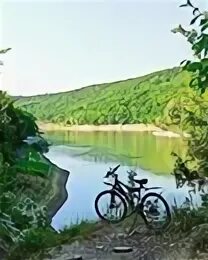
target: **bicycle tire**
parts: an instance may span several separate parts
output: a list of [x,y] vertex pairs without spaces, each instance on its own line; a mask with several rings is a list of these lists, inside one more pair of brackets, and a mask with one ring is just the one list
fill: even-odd
[[[170,224],[171,220],[171,214],[169,206],[165,199],[159,194],[152,192],[147,194],[142,198],[140,206],[140,213],[142,216],[147,227],[151,229],[158,230],[159,228],[159,230],[163,229],[163,230],[167,229]],[[152,227],[148,221],[144,212],[144,207],[146,199],[151,196],[151,197],[155,197],[162,201],[165,207],[167,215],[166,221],[163,225],[162,227],[158,228]]]
[[[113,190],[105,190],[98,194],[95,200],[95,210],[100,219],[101,219],[109,223],[113,223],[111,224],[122,222],[120,221],[124,220],[127,214],[127,206],[126,202],[122,196],[117,192]],[[107,219],[100,213],[98,205],[99,201],[100,198],[104,195],[106,194],[110,194],[112,196],[113,193],[115,197],[116,196],[119,197],[119,198],[121,201],[124,207],[124,211],[120,219],[118,220],[111,220]]]

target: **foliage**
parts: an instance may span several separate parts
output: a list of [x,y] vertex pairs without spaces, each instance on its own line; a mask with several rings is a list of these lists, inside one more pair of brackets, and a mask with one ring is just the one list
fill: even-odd
[[[208,147],[208,129],[207,112],[208,112],[206,91],[208,86],[208,35],[206,32],[208,28],[208,12],[206,11],[202,13],[198,8],[194,6],[190,0],[187,0],[186,4],[181,5],[181,7],[189,7],[193,9],[193,15],[194,17],[189,24],[193,27],[197,21],[199,21],[199,25],[197,29],[185,30],[180,24],[178,28],[173,30],[174,34],[178,32],[185,36],[191,45],[194,52],[195,59],[193,61],[187,60],[181,62],[183,71],[189,71],[192,76],[189,86],[197,93],[191,97],[182,98],[171,108],[170,113],[173,121],[174,117],[183,130],[188,128],[192,136],[188,142],[188,152],[185,160],[174,153],[171,155],[176,156],[175,166],[173,172],[176,182],[176,187],[181,189],[186,183],[189,188],[190,199],[186,197],[185,204],[182,208],[178,209],[175,201],[173,224],[174,222],[172,232],[184,232],[191,231],[190,235],[195,244],[193,246],[193,255],[196,254],[196,250],[199,250],[200,246],[199,245],[203,243],[203,248],[207,246],[207,238],[201,233],[206,231],[204,228],[203,224],[207,225],[208,217],[208,198],[207,194],[204,190],[207,186],[207,181],[206,177],[208,168]],[[192,203],[192,198],[191,193],[200,194],[202,202],[201,205],[196,208]],[[200,227],[199,232],[192,231],[194,226],[196,230]]]
[[[191,20],[190,25],[193,29],[185,30],[180,24],[178,28],[172,30],[172,32],[181,34],[186,37],[187,41],[191,44],[195,59],[193,61],[185,60],[181,62],[182,70],[190,72],[192,76],[189,86],[194,90],[194,94],[188,95],[185,98],[181,97],[172,107],[169,112],[173,121],[176,120],[180,125],[183,130],[187,130],[191,133],[192,137],[188,142],[188,150],[187,157],[191,160],[197,163],[196,171],[198,177],[207,174],[208,166],[208,158],[207,154],[208,140],[208,107],[207,92],[206,90],[208,86],[208,36],[207,32],[208,28],[208,11],[202,12],[188,0],[186,4],[181,5],[181,7],[187,7],[192,9],[194,18]],[[198,21],[198,27],[194,26]]]
[[172,225],[170,228],[171,232],[184,232],[191,231],[193,227],[203,224],[207,223],[208,219],[208,198],[207,194],[203,193],[201,195],[202,200],[202,204],[197,208],[193,207],[191,199],[187,197],[186,197],[184,202],[181,207],[178,207],[176,202],[175,200],[175,204],[173,207],[173,216]]
[[40,121],[67,124],[65,125],[82,124],[93,124],[97,125],[104,124],[119,124],[154,123],[158,125],[165,124],[171,124],[169,115],[164,113],[165,109],[169,104],[172,99],[182,95],[185,97],[191,77],[186,71],[179,73],[179,68],[175,68],[153,73],[142,77],[111,83],[91,86],[77,90],[64,93],[43,95],[28,97],[13,98],[15,101],[14,105],[23,109],[31,113]]
[[35,122],[35,118],[27,112],[23,112],[19,109],[13,107],[13,101],[9,98],[5,92],[1,91],[0,92],[0,146],[0,150],[5,161],[9,163],[15,163],[15,152],[19,144],[19,147],[28,136],[34,136],[38,134],[38,128]]
[[24,237],[24,231],[32,228],[43,227],[47,226],[47,212],[45,207],[40,207],[33,201],[29,198],[24,198],[26,199],[19,200],[14,193],[10,192],[3,192],[0,197],[0,210],[1,214],[0,221],[0,235],[5,238],[9,242],[17,242],[21,241]]
[[[8,246],[18,243],[24,239],[24,232],[31,228],[44,227],[48,225],[47,215],[47,211],[45,207],[41,207],[25,194],[21,192],[24,187],[19,184],[21,184],[18,171],[17,164],[25,150],[21,148],[26,146],[31,149],[30,144],[26,144],[25,141],[28,137],[40,135],[39,134],[38,128],[35,122],[35,117],[27,112],[13,106],[13,100],[5,93],[7,92],[0,91],[0,237],[4,241],[6,246],[2,246],[4,250],[8,250]],[[0,50],[0,54],[3,54],[10,50],[10,48],[4,50]],[[28,170],[28,175],[33,171]],[[38,144],[36,148],[40,147]],[[0,65],[3,65],[2,61]]]
[[[182,62],[183,68],[182,73],[178,68],[162,71],[138,78],[112,83],[92,86],[79,90],[58,94],[44,95],[33,97],[15,98],[12,102],[4,92],[0,92],[0,183],[3,192],[0,197],[1,204],[0,227],[1,235],[5,236],[13,241],[20,241],[19,247],[14,249],[16,259],[21,259],[20,254],[50,246],[54,246],[58,238],[57,234],[45,228],[47,226],[46,209],[40,208],[29,198],[16,201],[13,193],[7,192],[15,185],[14,181],[17,175],[15,166],[17,162],[16,151],[28,136],[34,136],[38,134],[38,128],[35,122],[35,116],[41,121],[68,124],[114,124],[155,123],[156,125],[169,127],[175,125],[193,134],[193,138],[189,142],[189,158],[197,161],[197,170],[189,170],[184,161],[178,157],[176,161],[176,166],[173,174],[178,178],[179,184],[198,178],[207,171],[208,138],[207,123],[207,103],[208,95],[206,91],[208,84],[208,36],[206,32],[208,25],[208,12],[202,13],[188,0],[186,6],[193,8],[194,19],[190,22],[192,26],[199,20],[199,29],[185,30],[181,25],[172,31],[182,33],[191,44],[196,60]],[[80,227],[77,226],[62,232],[61,242],[82,233]],[[195,219],[195,211],[191,210],[187,216],[192,218],[187,225],[200,224]],[[186,213],[182,209],[176,217],[182,218]],[[202,206],[201,211],[203,218],[207,213]],[[200,96],[194,91],[199,90]],[[5,53],[7,49],[0,52]],[[186,226],[184,230],[190,228]],[[24,113],[20,108],[24,109]]]
[[[0,50],[0,54],[4,54],[8,52],[8,51],[12,49],[10,48],[6,48],[8,49],[2,49]],[[0,60],[0,66],[4,65],[3,64],[3,61]]]
[[[180,24],[178,28],[171,30],[175,33],[179,32],[188,39],[186,40],[192,45],[192,49],[194,53],[196,60],[193,61],[187,60],[182,61],[180,65],[185,64],[183,69],[189,71],[193,73],[193,78],[190,83],[190,87],[197,88],[202,95],[208,86],[208,33],[207,35],[208,27],[208,11],[202,12],[196,7],[188,0],[186,4],[181,5],[180,7],[189,7],[193,9],[193,14],[194,18],[191,20],[190,24],[193,28],[190,30],[185,30]],[[195,30],[194,26],[198,20],[199,22],[198,28]]]
[[[93,222],[83,221],[79,224],[73,225],[69,227],[65,227],[60,233],[55,232],[55,231],[48,227],[44,228],[39,227],[30,229],[24,232],[24,239],[20,241],[18,245],[14,246],[8,258],[10,260],[23,259],[27,256],[31,256],[32,253],[38,253],[38,255],[45,251],[46,249],[57,246],[62,244],[72,242],[74,238],[77,240],[85,237],[89,235],[94,231],[98,230],[100,227],[100,225]],[[37,255],[34,255],[35,259],[39,259]]]
[[2,49],[0,50],[0,54],[4,54],[8,52],[8,51],[12,49],[10,48],[5,48],[7,49]]

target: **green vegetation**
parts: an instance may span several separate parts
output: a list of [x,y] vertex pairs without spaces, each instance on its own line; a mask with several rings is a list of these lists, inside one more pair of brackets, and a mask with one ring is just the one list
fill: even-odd
[[[50,165],[43,160],[42,153],[48,149],[48,145],[46,141],[39,136],[38,127],[35,122],[35,118],[30,114],[14,107],[11,98],[4,92],[0,90],[0,221],[1,257],[7,254],[23,243],[27,240],[27,235],[31,230],[41,228],[46,230],[49,226],[48,210],[46,206],[47,202],[47,193],[51,194],[50,190],[52,189],[51,180],[47,177],[52,177],[50,170]],[[0,54],[6,53],[10,48],[0,51]],[[39,138],[34,142],[30,141],[32,139]]]
[[[25,152],[24,146],[28,149],[32,149],[29,144],[24,143],[24,140],[29,136],[33,136],[38,135],[37,126],[32,116],[27,113],[13,107],[13,105],[9,97],[4,92],[0,91],[0,118],[1,116],[0,125],[0,185],[1,189],[0,200],[0,236],[5,243],[3,247],[4,251],[13,246],[13,243],[17,243],[20,241],[24,240],[24,231],[36,226],[43,226],[47,225],[47,212],[45,207],[38,205],[32,196],[24,190],[28,188],[25,184],[21,175],[21,167],[17,165],[21,161],[20,157],[25,156],[24,150]],[[30,176],[30,174],[39,177],[38,173],[29,168],[25,175]]]
[[[30,256],[30,254],[49,247],[58,245],[62,243],[71,241],[75,237],[84,237],[92,231],[96,230],[97,226],[93,223],[83,222],[79,225],[75,225],[70,228],[66,228],[59,234],[53,230],[50,225],[51,209],[54,200],[57,200],[57,184],[53,180],[57,181],[58,168],[49,162],[42,154],[48,150],[48,144],[40,135],[37,124],[35,122],[35,117],[31,114],[18,108],[14,107],[12,99],[4,92],[0,90],[0,222],[1,258],[6,256],[9,259],[24,259]],[[6,53],[10,48],[0,51],[0,54]]]
[[25,234],[25,238],[18,245],[13,247],[9,255],[8,260],[25,259],[27,257],[31,257],[31,254],[34,258],[32,259],[42,259],[41,256],[43,256],[45,249],[58,246],[63,244],[70,243],[76,240],[81,240],[88,237],[91,233],[103,227],[100,223],[85,221],[83,221],[79,224],[75,224],[68,228],[67,227],[59,233],[56,232],[47,227],[48,228],[40,228],[42,227],[35,228],[28,230]]
[[[4,92],[0,90],[0,222],[1,258],[6,256],[9,259],[24,259],[33,253],[46,248],[71,241],[75,237],[84,237],[98,227],[93,223],[83,222],[79,225],[75,225],[69,228],[65,228],[60,234],[51,229],[50,223],[51,205],[56,194],[57,184],[53,183],[53,179],[57,179],[58,172],[56,167],[41,155],[48,150],[48,144],[40,135],[37,124],[35,122],[35,117],[31,114],[18,108],[14,107],[12,99]],[[8,52],[9,48],[0,52],[0,54]]]
[[[207,193],[203,189],[207,187],[207,180],[203,176],[207,175],[208,165],[208,157],[207,153],[208,141],[208,121],[207,115],[208,111],[207,100],[203,98],[207,91],[208,85],[208,36],[207,32],[208,28],[208,11],[202,12],[198,8],[194,6],[190,0],[188,0],[180,7],[187,7],[191,9],[194,17],[190,23],[191,29],[185,30],[180,24],[178,28],[173,30],[174,34],[178,32],[185,36],[187,40],[191,45],[194,55],[194,61],[186,60],[181,63],[183,65],[183,70],[188,71],[192,73],[192,79],[188,85],[194,90],[195,96],[193,105],[190,108],[184,107],[184,114],[180,114],[175,107],[172,114],[178,116],[183,130],[188,128],[192,135],[192,137],[188,142],[188,150],[185,161],[176,154],[172,154],[177,157],[174,173],[177,187],[182,187],[186,181],[193,189],[189,191],[190,199],[186,197],[186,207],[179,210],[175,204],[175,223],[178,223],[179,231],[185,231],[184,232],[192,230],[192,233],[189,239],[195,242],[192,247],[193,258],[196,258],[197,251],[201,251],[206,252],[206,259],[207,257],[207,251],[206,251],[208,240],[207,241],[208,201]],[[192,199],[191,192],[194,194],[199,193],[201,196],[202,202],[201,206],[197,209],[192,205]],[[193,180],[198,180],[198,187],[194,184]],[[195,26],[198,21],[198,27]]]
[[104,124],[123,124],[146,123],[153,123],[157,124],[171,125],[172,122],[168,113],[170,109],[180,97],[188,98],[187,94],[192,98],[193,92],[188,88],[191,78],[189,73],[185,72],[179,73],[179,68],[175,68],[157,72],[141,77],[118,82],[91,86],[85,88],[64,93],[43,95],[28,97],[21,97],[17,98],[15,105],[33,114],[39,121],[68,124],[93,124],[97,125]]
[[80,124],[93,124],[97,125],[104,124],[124,124],[151,123],[165,129],[169,129],[178,132],[183,126],[184,119],[187,115],[187,110],[192,111],[199,117],[202,113],[201,109],[202,105],[207,103],[208,99],[208,94],[206,91],[202,97],[198,97],[196,93],[188,86],[191,81],[191,74],[178,68],[157,72],[143,77],[118,82],[87,87],[82,89],[63,93],[42,95],[29,97],[21,97],[16,100],[15,106],[19,107],[25,111],[32,113],[39,121],[46,122],[50,122],[67,125]]
[[[180,109],[174,108],[172,113],[173,117],[177,117],[181,123],[181,129],[189,129],[189,132],[191,132],[192,136],[188,143],[189,149],[187,155],[188,159],[192,162],[194,161],[197,162],[196,171],[197,169],[197,175],[206,175],[208,168],[208,158],[207,154],[208,140],[208,112],[207,99],[203,97],[206,96],[208,85],[208,36],[207,32],[208,28],[208,11],[202,12],[196,7],[188,0],[186,4],[181,5],[181,7],[187,7],[192,9],[194,17],[190,23],[191,28],[189,30],[185,30],[180,24],[178,28],[171,30],[175,33],[179,32],[184,36],[191,45],[191,47],[194,53],[194,61],[186,60],[181,63],[183,66],[183,71],[189,71],[192,75],[192,79],[188,85],[194,90],[194,96],[192,105],[188,107],[183,103],[183,109],[184,113],[180,114]],[[198,21],[198,27],[195,26]]]
[[[15,106],[10,98],[4,92],[0,91],[0,216],[0,225],[1,249],[9,253],[10,259],[20,259],[37,251],[71,241],[78,236],[85,236],[95,229],[96,225],[84,222],[77,226],[64,230],[59,234],[51,230],[49,223],[47,208],[41,199],[44,193],[48,192],[50,187],[51,167],[43,160],[42,153],[46,145],[24,143],[26,138],[39,136],[38,128],[35,122],[35,117],[44,122],[62,123],[67,125],[78,124],[119,124],[152,123],[161,127],[178,130],[184,130],[192,133],[192,138],[189,142],[189,159],[197,162],[195,170],[189,170],[182,159],[178,157],[174,173],[180,183],[186,181],[190,184],[193,179],[205,180],[201,176],[207,174],[208,164],[207,150],[208,144],[207,118],[208,84],[208,36],[205,32],[208,28],[208,12],[202,13],[188,0],[186,6],[193,8],[194,19],[190,22],[192,26],[200,17],[199,32],[194,29],[187,31],[180,26],[172,31],[182,33],[191,44],[195,55],[198,60],[193,62],[186,60],[183,72],[178,68],[161,71],[142,77],[113,83],[97,85],[65,93],[44,95],[32,97],[21,97],[15,98]],[[207,222],[207,195],[202,195],[203,204],[199,210],[175,209],[175,223],[179,220],[180,230],[187,232],[194,226]],[[9,49],[0,51],[0,54],[6,53]]]
[[[203,13],[188,0],[186,4],[181,6],[192,7],[194,17],[190,24],[193,28],[189,30],[185,30],[181,25],[177,28],[171,31],[175,33],[178,32],[185,36],[191,45],[194,52],[195,58],[193,62],[185,60],[180,64],[184,67],[170,69],[157,72],[141,77],[112,83],[90,86],[85,88],[64,93],[42,95],[29,97],[20,97],[16,98],[15,106],[20,107],[36,116],[39,121],[58,123],[66,125],[80,124],[124,124],[149,123],[177,132],[185,131],[192,134],[193,138],[189,139],[189,152],[187,156],[192,158],[197,164],[196,169],[203,175],[207,174],[207,150],[208,144],[204,141],[208,139],[207,123],[208,85],[208,38],[207,34],[208,24],[208,17],[207,12]],[[199,20],[199,26],[196,30],[195,23]]]

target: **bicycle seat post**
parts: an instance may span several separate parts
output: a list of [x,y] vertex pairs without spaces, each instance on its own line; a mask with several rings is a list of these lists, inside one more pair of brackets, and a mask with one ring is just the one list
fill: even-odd
[[114,174],[115,178],[115,182],[119,181],[118,180],[118,174]]

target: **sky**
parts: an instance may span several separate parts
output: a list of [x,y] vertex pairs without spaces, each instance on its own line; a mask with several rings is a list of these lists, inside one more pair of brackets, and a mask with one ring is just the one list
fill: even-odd
[[[110,0],[84,1],[58,0],[50,1],[32,0],[19,1],[1,0],[0,5],[0,48],[13,48],[7,54],[1,55],[0,60],[4,60],[4,65],[1,69],[0,80],[0,89],[6,90],[11,95],[31,95],[61,92],[70,90],[90,85],[127,79],[147,74],[155,71],[178,66],[182,60],[193,57],[190,46],[182,36],[170,32],[180,24],[187,26],[192,16],[190,9],[178,7],[186,0],[130,0],[122,1]],[[208,0],[197,0],[198,5],[203,9],[208,8]]]

